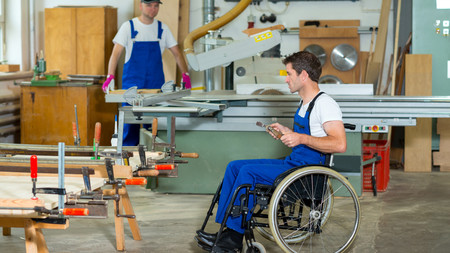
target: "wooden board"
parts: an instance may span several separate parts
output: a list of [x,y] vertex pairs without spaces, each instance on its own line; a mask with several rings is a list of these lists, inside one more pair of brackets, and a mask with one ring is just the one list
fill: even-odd
[[326,61],[322,69],[322,76],[329,75],[333,75],[338,77],[345,83],[350,84],[359,83],[360,79],[360,65],[361,60],[359,58],[355,67],[348,71],[338,71],[331,63],[330,56],[333,49],[340,44],[350,44],[359,54],[360,48],[360,40],[358,32],[358,28],[360,24],[360,20],[319,20],[320,24],[320,27],[312,26],[304,26],[305,22],[304,20],[300,20],[299,28],[300,50],[304,50],[308,46],[312,44],[316,44],[322,47],[325,51],[327,56]]
[[[77,52],[76,23],[76,8],[51,8],[45,10],[45,58],[47,62],[47,70],[60,70],[63,78],[68,74],[76,74],[76,57]],[[63,39],[64,43],[60,43]]]
[[117,31],[117,9],[109,7],[67,8],[58,8],[53,8],[45,9],[45,58],[47,62],[47,71],[52,70],[60,70],[63,78],[70,74],[106,75],[108,67],[109,58],[111,54],[113,46],[112,40]]
[[[20,199],[26,204],[30,204],[28,200],[32,197],[32,183],[29,176],[0,176],[0,197],[7,199]],[[65,177],[65,188],[67,193],[80,193],[83,188],[84,190],[84,184],[82,178],[73,178]],[[37,196],[44,204],[45,208],[52,209],[58,206],[58,195],[44,194],[37,194]],[[48,187],[58,187],[58,177],[38,177],[37,182],[37,188]],[[104,180],[101,178],[91,178],[91,185],[93,189],[99,188],[104,185]],[[0,210],[0,216],[7,216],[16,215],[15,211]],[[37,214],[33,213],[26,214],[34,217]],[[24,215],[20,213],[16,214],[20,216]],[[42,205],[40,201],[38,205]],[[0,201],[0,207],[2,202]]]
[[[88,162],[77,164],[65,164],[65,168],[74,168],[79,169],[82,167],[89,167],[90,169],[94,169],[95,173],[89,176],[93,178],[98,178],[107,179],[108,177],[105,165],[103,164],[89,164],[89,157]],[[113,169],[115,178],[122,178],[127,179],[132,177],[132,170],[131,166],[115,165],[114,164]],[[8,172],[0,171],[0,176],[9,176],[13,175],[29,177],[31,173],[27,172]],[[29,164],[21,163],[0,162],[0,166],[10,166],[25,167],[29,167]],[[58,164],[54,163],[46,163],[38,162],[38,167],[57,168],[58,168]],[[55,175],[53,174],[43,173],[39,173],[39,168],[38,169],[38,173],[39,177],[51,177]],[[66,174],[65,177],[78,177],[78,178],[82,177],[81,173],[77,174]]]
[[383,0],[382,2],[377,34],[375,48],[372,59],[368,64],[366,73],[365,78],[366,76],[365,83],[379,84],[381,78],[380,76],[384,63],[385,52],[388,27],[391,3],[391,0]]
[[20,71],[20,65],[16,64],[1,64],[0,67],[0,72],[15,72]]
[[[417,125],[413,127],[405,127],[405,172],[431,172],[431,168],[432,164],[431,159],[431,142],[432,126],[431,119],[417,119]],[[431,96],[432,88],[432,55],[406,55],[405,62],[405,72],[406,76],[405,83],[405,96]]]

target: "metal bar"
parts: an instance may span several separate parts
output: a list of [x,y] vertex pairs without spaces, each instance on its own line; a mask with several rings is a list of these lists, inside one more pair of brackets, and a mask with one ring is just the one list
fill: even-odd
[[130,110],[133,112],[154,113],[158,112],[169,113],[196,113],[200,111],[200,108],[196,107],[163,107],[156,106],[152,107],[134,107]]
[[[117,153],[121,154],[123,149],[123,140],[124,122],[124,112],[121,107],[120,111],[119,109],[118,126],[118,138],[117,149]],[[122,159],[120,158],[115,161],[117,165],[122,165]]]
[[[25,173],[27,173],[31,172],[30,171],[29,164],[24,164],[24,166],[9,166],[0,165],[0,171],[3,172]],[[50,174],[54,174],[58,173],[58,168],[48,167],[41,167],[40,165],[39,169],[39,173]],[[81,169],[82,167],[78,168],[65,168],[65,173],[68,174],[82,174],[82,170]],[[91,168],[90,167],[88,171],[90,175],[96,174],[95,173],[94,169]]]
[[[64,168],[65,164],[64,159],[64,151],[65,143],[61,142],[59,142],[58,144],[59,152],[58,158],[59,156],[58,163],[58,187],[59,189],[63,189],[65,184],[64,181]],[[63,210],[64,208],[64,197],[63,195],[59,195],[58,198],[58,207],[59,211]]]

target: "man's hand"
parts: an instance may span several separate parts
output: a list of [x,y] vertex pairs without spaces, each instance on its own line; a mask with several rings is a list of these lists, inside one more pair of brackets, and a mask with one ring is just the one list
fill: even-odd
[[304,134],[300,134],[295,132],[291,132],[283,135],[280,139],[283,143],[284,144],[290,148],[292,148],[296,146],[301,144],[305,144],[306,140],[309,136]]
[[110,85],[113,91],[114,87],[114,77],[115,79],[114,75],[108,75],[106,80],[103,84],[102,89],[106,94],[110,87]]
[[[278,123],[274,123],[269,126],[271,127],[275,130],[283,134],[284,136],[284,134],[292,132],[292,130],[287,127],[284,126]],[[277,136],[272,133],[273,132],[268,131],[269,133],[270,134],[271,134],[273,138],[278,139],[280,139]]]
[[191,89],[191,80],[188,72],[184,72],[186,73],[182,73],[182,83],[183,81],[185,85],[185,89]]

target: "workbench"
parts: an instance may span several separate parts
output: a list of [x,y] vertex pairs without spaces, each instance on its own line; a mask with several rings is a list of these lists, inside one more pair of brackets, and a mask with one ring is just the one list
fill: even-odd
[[[25,229],[26,252],[48,252],[42,229],[65,229],[69,227],[69,218],[75,217],[69,214],[51,214],[38,211],[32,208],[42,207],[48,210],[61,210],[60,195],[36,193],[37,200],[32,200],[32,181],[30,177],[30,154],[38,153],[38,176],[36,184],[36,188],[45,188],[60,189],[61,178],[55,176],[55,172],[59,166],[60,159],[56,159],[51,155],[56,153],[56,146],[45,145],[0,144],[0,154],[11,153],[6,157],[0,157],[0,196],[0,227],[3,227],[3,236],[11,235],[11,227],[21,227]],[[87,167],[90,175],[90,187],[97,193],[107,196],[113,196],[110,200],[114,200],[114,218],[116,233],[116,250],[125,250],[124,218],[128,219],[132,235],[134,240],[141,240],[140,232],[130,199],[125,184],[119,187],[113,183],[112,189],[104,189],[109,179],[104,158],[91,160],[92,151],[90,146],[68,146],[64,153],[68,156],[64,160],[64,184],[65,194],[63,200],[67,208],[80,208],[80,203],[74,202],[74,196],[80,195],[82,191],[86,191],[86,186],[81,171],[81,167]],[[113,167],[114,178],[131,178],[131,169],[124,166]],[[87,218],[107,218],[107,212],[98,210],[107,210],[108,205],[102,205],[99,209],[94,206]],[[99,152],[112,148],[100,146]],[[93,199],[98,202],[104,199],[109,200],[105,197]],[[75,216],[82,219],[87,216]]]
[[[163,118],[176,116],[176,128],[177,148],[195,150],[201,157],[180,169],[178,178],[167,179],[163,178],[159,179],[159,185],[156,191],[167,192],[200,193],[213,193],[221,180],[228,162],[238,159],[269,158],[281,158],[289,154],[291,150],[269,136],[263,129],[255,125],[256,121],[260,121],[266,124],[277,122],[287,126],[293,125],[293,116],[299,104],[299,95],[238,95],[231,91],[217,91],[208,93],[195,93],[177,100],[146,107],[130,106],[122,107],[119,111],[119,136],[122,123],[149,123],[153,117],[162,117],[158,128],[164,130],[170,127]],[[331,95],[341,107],[344,123],[356,124],[355,130],[347,130],[347,152],[335,156],[335,169],[347,177],[360,196],[362,192],[362,134],[374,132],[368,126],[377,125],[386,130],[377,133],[387,132],[388,126],[414,126],[417,118],[450,118],[450,97],[396,97],[363,95]],[[205,109],[200,106],[195,107],[194,103],[208,103],[214,105],[225,105],[225,109],[217,109],[206,114],[202,113]],[[119,103],[121,96],[106,95],[106,102]]]
[[100,145],[106,146],[111,144],[110,141],[114,131],[115,116],[117,113],[117,105],[113,104],[106,104],[104,101],[104,94],[100,85],[85,84],[83,85],[67,82],[60,86],[53,87],[35,86],[30,86],[24,81],[20,87],[21,105],[21,143],[28,144],[38,144],[55,145],[59,142],[64,142],[69,145],[74,143],[72,132],[72,122],[76,122],[74,105],[77,105],[77,112],[81,145],[85,146],[92,145],[94,137],[94,129],[96,122],[100,122],[102,126]]

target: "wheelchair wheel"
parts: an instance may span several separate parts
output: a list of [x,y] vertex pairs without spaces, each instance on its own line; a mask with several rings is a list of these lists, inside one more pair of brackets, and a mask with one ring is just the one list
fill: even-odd
[[[360,221],[360,209],[359,200],[352,186],[343,176],[331,169],[320,166],[309,166],[292,173],[282,180],[275,190],[270,201],[268,218],[270,230],[277,244],[286,252],[343,252],[350,246],[356,235]],[[289,238],[296,238],[299,240],[289,240]]]
[[256,242],[253,242],[251,248],[248,247],[246,243],[244,243],[242,251],[244,253],[266,253],[265,247],[260,243]]
[[[331,183],[327,183],[327,190],[325,193],[324,207],[325,207],[322,221],[322,225],[326,223],[332,211],[333,204],[334,198],[329,197],[333,191]],[[266,239],[273,241],[275,241],[270,229],[270,227],[256,226],[255,229]],[[293,243],[301,241],[307,236],[310,236],[307,234],[303,234],[298,234],[287,235],[284,239],[287,243]],[[268,210],[264,210],[259,217],[252,217],[255,223],[260,224],[268,224],[268,218],[264,218],[268,216]]]

